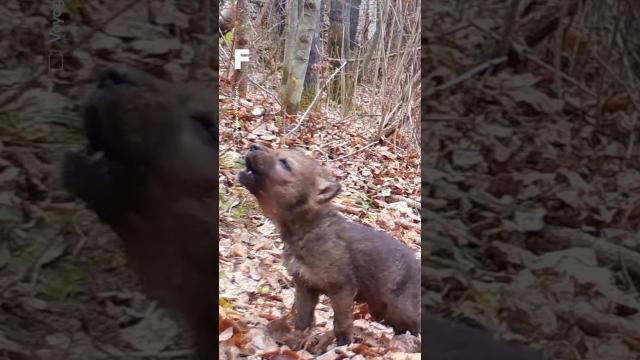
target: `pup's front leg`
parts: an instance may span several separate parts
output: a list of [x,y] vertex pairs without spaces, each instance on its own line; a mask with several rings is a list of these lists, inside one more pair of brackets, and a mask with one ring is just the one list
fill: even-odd
[[295,328],[301,330],[309,327],[313,324],[315,308],[318,302],[319,293],[303,284],[298,279],[295,286],[295,296],[294,301],[296,313]]
[[329,295],[334,313],[334,331],[338,346],[346,345],[352,342],[351,334],[353,323],[353,304],[356,293],[355,289],[348,287]]

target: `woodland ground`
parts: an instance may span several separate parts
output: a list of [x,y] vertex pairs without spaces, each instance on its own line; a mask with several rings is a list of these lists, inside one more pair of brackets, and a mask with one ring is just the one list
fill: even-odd
[[[0,72],[1,103],[10,95],[19,94],[15,100],[3,105],[0,117],[0,356],[4,359],[115,359],[186,359],[190,351],[184,330],[142,292],[137,278],[128,266],[120,241],[88,211],[62,191],[59,180],[60,161],[65,151],[78,148],[85,143],[80,113],[82,103],[95,84],[95,68],[117,62],[125,62],[142,69],[161,69],[170,77],[181,78],[200,65],[190,67],[195,47],[203,36],[190,7],[176,9],[154,4],[122,1],[77,3],[68,1],[57,45],[64,50],[75,49],[65,58],[64,69],[57,72],[53,82],[46,71],[23,90],[16,92],[20,85],[47,67],[46,36],[50,32],[52,3],[7,1],[0,5],[2,40],[0,45],[3,68]],[[182,43],[167,41],[171,27],[181,29]],[[79,40],[90,32],[94,34],[92,39],[80,45]],[[104,24],[114,14],[125,8],[123,13]],[[148,16],[154,17],[156,24],[149,24]]]
[[[423,36],[423,75],[425,119],[422,123],[424,200],[423,219],[425,227],[423,282],[428,289],[423,311],[444,314],[497,331],[504,338],[522,341],[547,350],[558,359],[637,359],[640,353],[640,251],[638,193],[640,181],[640,148],[636,142],[637,92],[637,79],[621,59],[618,38],[611,36],[616,10],[601,2],[588,2],[576,11],[575,19],[563,18],[559,9],[570,2],[521,2],[523,11],[513,35],[509,57],[491,61],[491,45],[502,38],[502,29],[510,2],[481,2],[465,2],[464,13],[450,1],[440,5],[427,2]],[[547,37],[536,46],[525,46],[525,39],[534,31]],[[542,24],[560,15],[560,30]]]

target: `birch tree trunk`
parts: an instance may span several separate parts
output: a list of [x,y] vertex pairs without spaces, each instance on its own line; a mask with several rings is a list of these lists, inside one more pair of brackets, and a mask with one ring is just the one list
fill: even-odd
[[301,8],[302,0],[290,0],[288,4],[287,25],[287,35],[285,43],[282,84],[286,86],[289,77],[290,67],[292,63],[292,57],[295,50],[296,42],[295,40],[299,25],[299,16]]
[[320,26],[321,20],[316,23],[314,35],[310,51],[308,64],[306,70],[303,88],[303,93],[301,98],[300,107],[302,111],[306,110],[313,100],[318,90],[318,80],[317,67],[320,62]]
[[380,42],[381,33],[383,24],[386,22],[388,5],[388,0],[378,0],[377,6],[376,17],[376,27],[372,38],[370,42],[367,50],[362,64],[363,70],[371,75],[371,79],[375,79],[375,73],[376,75],[378,70],[376,67],[375,72],[369,69],[369,65],[373,55],[376,51]]
[[286,114],[296,114],[301,100],[305,75],[308,65],[311,47],[317,25],[320,20],[320,12],[321,0],[299,0],[297,8],[301,10],[297,15],[299,22],[297,30],[291,38],[292,43],[287,44],[286,49],[289,50],[289,62],[285,64],[287,75],[285,87],[283,94],[283,104]]

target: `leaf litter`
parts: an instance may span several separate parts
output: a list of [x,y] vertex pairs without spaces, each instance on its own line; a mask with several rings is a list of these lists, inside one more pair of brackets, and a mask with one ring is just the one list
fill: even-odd
[[[621,63],[615,50],[605,65],[596,57],[608,37],[577,21],[564,23],[566,35],[583,37],[579,45],[590,48],[583,57],[582,69],[566,70],[578,53],[548,41],[534,48],[523,45],[528,25],[535,25],[519,17],[506,64],[495,63],[476,75],[464,78],[460,76],[484,61],[487,45],[501,38],[502,22],[511,2],[468,2],[462,22],[456,7],[428,4],[422,52],[428,54],[423,74],[426,78],[426,112],[422,125],[425,198],[423,214],[425,225],[423,277],[423,311],[447,314],[495,331],[501,338],[523,342],[546,350],[553,359],[634,359],[640,354],[640,243],[638,239],[640,223],[636,193],[640,166],[638,146],[633,141],[636,94],[627,92],[636,82],[626,88],[619,81],[611,80],[605,67]],[[565,2],[522,1],[520,10],[539,20]],[[558,94],[553,53],[561,50],[562,91]],[[585,7],[583,16],[589,20],[596,8]],[[602,108],[594,97],[596,91],[602,91]],[[605,11],[600,20],[612,15]],[[600,77],[604,85],[597,90]]]
[[[59,169],[64,152],[76,149],[85,142],[80,114],[82,103],[94,85],[96,68],[116,62],[125,62],[142,69],[163,68],[172,80],[186,80],[193,57],[206,34],[199,14],[195,15],[189,5],[158,1],[132,4],[128,1],[93,2],[66,2],[61,36],[56,45],[72,50],[65,55],[64,69],[33,78],[34,74],[47,69],[47,58],[41,50],[48,47],[52,12],[52,3],[11,1],[0,4],[0,14],[6,21],[0,23],[2,72],[0,78],[2,111],[0,115],[0,309],[0,352],[3,357],[14,359],[155,359],[160,358],[187,359],[191,352],[189,339],[182,325],[167,317],[142,290],[138,279],[127,264],[121,242],[89,212],[61,189]],[[128,5],[126,11],[103,28],[98,25]],[[177,30],[181,43],[166,42]],[[75,44],[83,37],[93,32],[92,40],[82,44]],[[148,22],[148,16],[155,18],[155,22]],[[21,89],[31,79],[28,88]],[[14,95],[14,101],[5,102]]]

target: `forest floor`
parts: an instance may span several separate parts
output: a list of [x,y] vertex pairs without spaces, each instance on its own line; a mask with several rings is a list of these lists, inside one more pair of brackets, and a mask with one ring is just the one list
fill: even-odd
[[[527,29],[542,30],[541,20],[546,10],[560,11],[550,2],[544,6],[531,5],[518,24],[522,25],[513,36],[514,45],[507,59],[491,59],[491,45],[502,36],[501,27],[510,2],[486,6],[487,2],[465,2],[463,21],[454,5],[438,7],[426,2],[422,52],[428,55],[423,70],[426,98],[422,137],[424,150],[422,177],[426,185],[423,213],[426,231],[423,251],[430,260],[423,265],[423,282],[429,289],[422,302],[429,312],[445,314],[498,332],[502,338],[520,341],[545,349],[556,359],[637,359],[640,353],[640,226],[638,195],[640,180],[640,148],[637,144],[637,92],[628,91],[633,76],[629,69],[619,71],[620,59],[606,50],[610,33],[602,32],[607,26],[581,25],[578,20],[566,29],[563,47],[552,44],[557,32],[547,32],[548,38],[533,49],[523,45]],[[580,20],[593,19],[593,8],[588,8]],[[594,17],[606,23],[606,12]],[[555,61],[553,53],[564,49]]]
[[[81,118],[82,104],[95,85],[96,68],[121,61],[148,72],[151,68],[167,77],[181,78],[190,72],[192,60],[184,61],[183,56],[190,56],[206,34],[198,34],[193,28],[197,21],[186,21],[194,10],[189,8],[174,8],[124,0],[117,0],[106,3],[86,2],[65,9],[58,44],[63,50],[74,49],[65,59],[64,67],[57,70],[54,79],[47,71],[46,35],[51,31],[52,3],[7,1],[0,4],[0,15],[5,19],[0,26],[3,40],[0,44],[0,57],[4,67],[0,72],[1,103],[10,95],[17,95],[14,101],[1,105],[0,124],[0,358],[26,360],[149,359],[187,359],[192,350],[185,330],[143,292],[137,277],[128,265],[121,241],[78,201],[63,191],[60,182],[60,163],[65,151],[78,149],[86,143]],[[182,31],[182,44],[166,40],[172,37],[167,29],[174,26]],[[92,40],[78,45],[79,38],[92,33]],[[20,86],[33,77],[34,81],[19,92]],[[154,24],[149,23],[148,16],[160,19]],[[175,55],[170,62],[166,60],[170,51]],[[123,9],[121,16],[112,17]]]
[[[93,41],[72,51],[53,85],[46,75],[37,78],[5,108],[0,119],[0,354],[5,359],[186,359],[191,352],[184,329],[174,321],[145,294],[127,261],[120,241],[97,218],[63,190],[59,181],[60,163],[65,151],[77,149],[85,143],[80,112],[82,103],[94,85],[95,66],[124,61],[145,70],[160,69],[169,77],[182,78],[191,73],[189,57],[205,35],[190,19],[192,9],[173,10],[165,7],[119,0],[103,4],[88,4],[69,10],[62,41],[65,48],[73,48],[80,35],[96,32]],[[273,226],[263,217],[249,194],[234,181],[242,165],[242,155],[250,142],[259,141],[281,146],[282,125],[274,115],[280,110],[270,96],[254,86],[233,115],[234,97],[225,82],[221,84],[220,238],[221,338],[224,356],[247,352],[254,358],[275,348],[273,339],[265,334],[265,323],[287,313],[294,292],[280,261],[281,243]],[[419,202],[420,198],[419,153],[396,148],[392,143],[369,144],[368,140],[372,126],[366,115],[343,118],[329,110],[312,115],[287,145],[305,145],[318,159],[326,161],[346,189],[337,201],[347,216],[393,234],[418,252],[420,237]],[[10,89],[2,97],[15,94],[15,89],[48,61],[42,58],[42,35],[49,32],[51,9],[48,3],[30,5],[10,0],[0,6],[0,15],[9,20],[0,25],[1,34],[9,34],[0,45],[0,56],[10,70],[0,72],[0,87]],[[391,329],[364,319],[356,320],[356,335],[365,345],[344,350],[348,356],[373,358],[405,351],[416,352],[415,339],[391,341]],[[314,334],[330,329],[330,308],[324,298],[316,311],[318,325]],[[186,42],[178,44],[166,41],[171,27],[179,28]],[[362,111],[375,101],[363,92],[356,101]],[[98,25],[124,7],[130,8],[100,29]],[[308,359],[311,355],[301,352],[295,356]],[[274,89],[274,83],[266,81],[264,86]],[[157,22],[151,25],[147,17],[152,16]],[[163,60],[170,51],[172,62]]]
[[[290,313],[294,291],[293,284],[282,263],[282,242],[274,225],[263,216],[253,196],[237,183],[237,175],[244,167],[244,156],[251,143],[258,142],[274,147],[301,148],[322,162],[342,184],[344,190],[334,201],[345,216],[387,232],[402,240],[420,254],[420,155],[416,146],[408,150],[389,141],[369,143],[376,127],[369,114],[376,113],[376,100],[372,90],[362,87],[356,94],[356,110],[350,116],[341,116],[337,108],[324,105],[316,112],[312,112],[296,133],[286,136],[296,119],[286,126],[280,116],[280,106],[273,95],[278,93],[279,77],[265,78],[267,71],[254,67],[251,77],[260,87],[251,85],[246,98],[240,100],[225,79],[226,70],[221,70],[220,95],[220,272],[219,276],[221,327],[221,354],[231,358],[236,354],[260,354],[267,359],[279,354],[290,359],[333,359],[337,358],[372,359],[420,359],[419,340],[411,335],[393,336],[392,329],[371,320],[364,307],[358,305],[354,333],[358,343],[345,348],[335,349],[335,343],[327,349],[333,317],[328,297],[322,296],[316,311],[316,326],[305,334],[307,348],[296,352],[288,351],[286,346],[280,347],[275,343],[291,331],[289,320],[280,321]],[[222,68],[227,61],[221,57]]]

